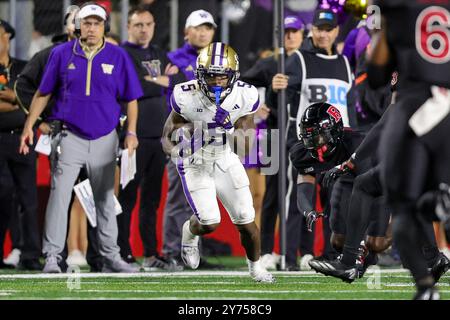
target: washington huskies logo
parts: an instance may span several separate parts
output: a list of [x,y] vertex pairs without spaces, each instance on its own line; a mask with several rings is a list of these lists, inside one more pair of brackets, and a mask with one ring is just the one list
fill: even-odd
[[102,63],[101,66],[103,70],[104,74],[112,74],[112,73],[114,66],[115,65],[107,64]]
[[334,118],[335,121],[338,122],[342,119],[341,115],[339,111],[336,107],[332,106],[331,106],[327,109],[327,113]]

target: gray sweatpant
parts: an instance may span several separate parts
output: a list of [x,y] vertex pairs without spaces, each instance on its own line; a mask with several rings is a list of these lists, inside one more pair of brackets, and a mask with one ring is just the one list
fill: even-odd
[[[67,136],[62,138],[60,146],[61,151],[55,172],[52,173],[52,186],[46,212],[43,242],[43,252],[46,256],[59,254],[63,251],[67,235],[68,209],[74,184],[81,168],[85,167],[91,184],[96,206],[97,224],[97,230],[100,254],[104,257],[111,260],[120,259],[119,248],[117,244],[118,229],[114,207],[114,179],[115,163],[118,147],[118,139],[117,134],[114,129],[111,133],[95,140],[85,140],[66,130]],[[55,152],[54,145],[51,152]]]

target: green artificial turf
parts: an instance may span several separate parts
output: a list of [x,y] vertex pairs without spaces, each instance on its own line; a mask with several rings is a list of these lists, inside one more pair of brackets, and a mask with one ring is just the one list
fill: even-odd
[[[391,270],[384,270],[375,274],[370,272],[363,278],[358,280],[351,284],[347,284],[337,279],[310,272],[274,272],[277,282],[273,284],[264,284],[256,283],[248,276],[246,271],[245,260],[241,258],[223,257],[209,260],[211,262],[220,263],[226,266],[225,270],[215,271],[187,271],[174,273],[164,272],[149,272],[130,275],[96,275],[85,273],[79,277],[75,274],[55,277],[36,273],[13,271],[0,271],[0,299],[158,299],[229,299],[233,300],[250,299],[336,299],[378,299],[382,300],[399,299],[411,299],[415,291],[412,279],[407,271]],[[439,284],[441,299],[450,299],[450,273],[443,276]]]

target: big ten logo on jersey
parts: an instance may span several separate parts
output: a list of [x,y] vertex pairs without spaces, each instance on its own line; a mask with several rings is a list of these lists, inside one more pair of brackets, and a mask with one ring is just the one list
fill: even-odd
[[323,102],[327,102],[331,104],[335,104],[346,105],[347,101],[348,85],[341,85],[343,86],[332,84],[325,85],[313,84],[309,84],[308,87],[310,95],[309,96],[309,103]]

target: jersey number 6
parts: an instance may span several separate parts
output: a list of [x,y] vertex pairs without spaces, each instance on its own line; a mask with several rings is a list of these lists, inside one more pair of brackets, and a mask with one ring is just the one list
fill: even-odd
[[419,15],[416,21],[416,27],[415,36],[416,48],[421,57],[429,62],[437,64],[442,64],[450,61],[450,33],[449,29],[450,25],[450,14],[448,10],[442,7],[436,6],[432,6],[423,10]]

